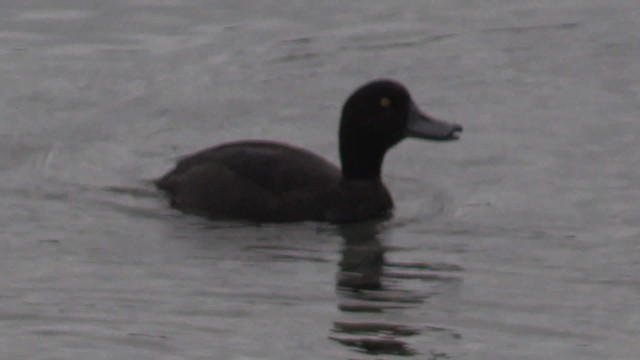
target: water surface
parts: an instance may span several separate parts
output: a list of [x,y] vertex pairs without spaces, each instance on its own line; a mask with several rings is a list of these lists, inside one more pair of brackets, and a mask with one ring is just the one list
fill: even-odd
[[[509,0],[449,1],[352,1],[343,5],[308,1],[38,1],[4,0],[0,6],[0,298],[0,357],[39,359],[428,359],[637,359],[640,333],[639,227],[636,206],[640,202],[637,135],[640,131],[640,3],[634,0],[594,1]],[[463,140],[449,145],[407,141],[387,155],[384,177],[397,202],[394,219],[342,228],[312,223],[271,226],[209,222],[172,211],[147,181],[167,170],[178,156],[223,141],[244,138],[267,138],[300,144],[335,161],[337,157],[336,129],[341,102],[357,85],[380,76],[396,78],[409,86],[418,104],[435,116],[464,124]]]

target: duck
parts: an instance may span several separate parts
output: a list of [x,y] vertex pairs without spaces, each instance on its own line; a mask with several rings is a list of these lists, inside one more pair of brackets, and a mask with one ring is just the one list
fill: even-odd
[[421,111],[404,85],[394,79],[377,79],[361,85],[349,96],[342,107],[338,135],[340,167],[307,149],[287,143],[267,140],[245,140],[228,142],[199,151],[181,158],[171,170],[154,181],[156,187],[167,195],[171,207],[186,213],[207,217],[212,220],[241,221],[260,223],[284,223],[309,221],[335,223],[352,223],[378,218],[391,217],[394,205],[390,192],[381,179],[383,160],[388,150],[407,138],[444,142],[458,140],[464,128],[459,124],[440,120]]

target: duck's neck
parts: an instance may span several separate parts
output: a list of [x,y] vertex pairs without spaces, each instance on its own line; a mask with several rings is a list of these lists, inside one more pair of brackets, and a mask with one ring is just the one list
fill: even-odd
[[342,177],[347,180],[376,181],[380,181],[383,160],[387,149],[374,146],[370,143],[361,141],[360,138],[352,137],[344,139],[341,133],[340,140],[340,153],[342,172]]

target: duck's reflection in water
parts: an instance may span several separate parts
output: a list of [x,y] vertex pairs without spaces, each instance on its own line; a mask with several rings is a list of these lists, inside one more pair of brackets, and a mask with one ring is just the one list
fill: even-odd
[[[364,223],[340,226],[339,231],[344,240],[344,244],[338,270],[336,286],[340,296],[338,307],[342,314],[339,321],[334,321],[330,339],[363,353],[378,355],[412,356],[421,353],[411,345],[411,337],[419,336],[425,332],[439,333],[456,340],[459,336],[454,330],[423,324],[418,326],[389,321],[390,318],[406,319],[406,313],[419,306],[432,294],[428,292],[397,289],[397,286],[388,286],[388,283],[410,279],[433,282],[459,282],[458,277],[440,274],[440,271],[460,271],[460,267],[453,265],[432,265],[424,263],[390,263],[385,260],[386,248],[381,239],[383,227],[382,221],[372,221]],[[437,358],[446,358],[448,354],[435,350],[429,350],[429,354],[419,354]],[[398,312],[398,316],[393,316],[393,311]],[[407,272],[396,272],[401,269]]]
[[380,221],[357,224],[340,226],[339,231],[344,240],[344,244],[342,252],[342,257],[339,263],[339,271],[337,277],[337,288],[354,291],[365,290],[379,290],[382,286],[382,277],[384,261],[384,251],[383,246],[378,236]]

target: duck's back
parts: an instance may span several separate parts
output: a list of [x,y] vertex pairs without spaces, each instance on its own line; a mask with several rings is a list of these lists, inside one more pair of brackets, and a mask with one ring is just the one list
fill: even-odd
[[225,144],[204,150],[184,158],[178,162],[174,169],[156,181],[156,185],[169,194],[172,206],[185,211],[204,214],[214,218],[246,219],[260,221],[282,221],[325,220],[327,209],[335,205],[329,203],[335,201],[341,178],[340,170],[334,165],[319,156],[304,149],[280,143],[263,141],[243,141]]
[[175,169],[164,176],[157,181],[158,187],[169,192],[177,185],[180,179],[186,177],[196,169],[202,168],[222,166],[248,181],[253,182],[268,191],[279,194],[302,188],[317,186],[325,186],[340,179],[340,170],[334,165],[317,155],[302,148],[276,142],[266,141],[242,141],[224,144],[203,150],[183,158],[177,163]]

